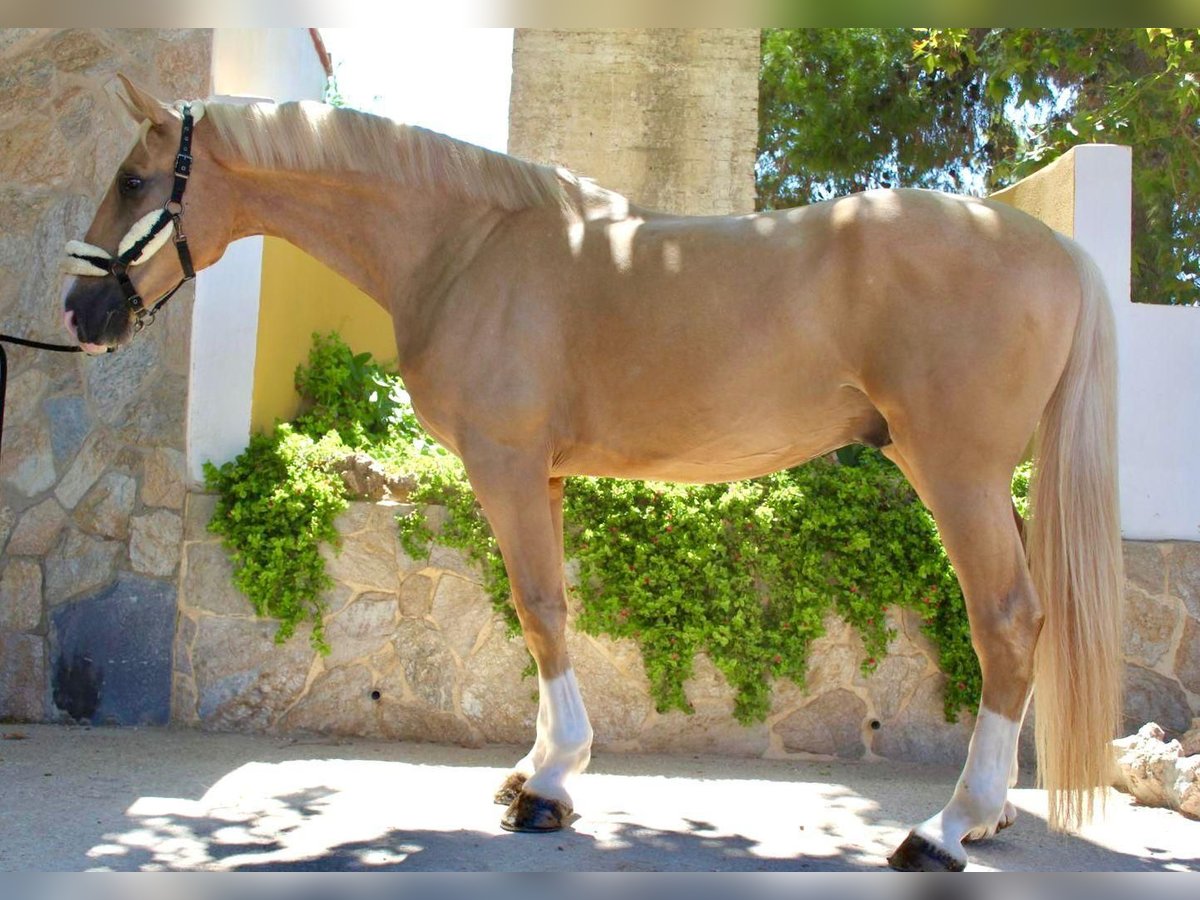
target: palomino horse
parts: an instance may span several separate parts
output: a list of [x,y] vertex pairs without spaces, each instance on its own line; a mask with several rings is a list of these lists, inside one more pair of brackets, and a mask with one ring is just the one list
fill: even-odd
[[[341,273],[393,315],[402,377],[422,423],[462,459],[503,553],[528,647],[537,662],[540,694],[535,743],[498,792],[505,829],[558,830],[573,810],[565,782],[589,761],[592,732],[566,649],[562,530],[563,478],[582,474],[699,482],[743,479],[789,467],[854,441],[878,447],[901,468],[932,512],[963,587],[984,681],[979,713],[962,775],[946,807],[913,830],[889,860],[896,869],[962,869],[964,844],[1010,825],[1018,732],[1036,681],[1039,763],[1055,828],[1086,819],[1103,786],[1120,703],[1118,655],[1120,558],[1115,482],[1113,323],[1097,270],[1077,246],[1021,212],[997,203],[914,190],[874,191],[798,209],[756,215],[692,218],[655,213],[565,171],[539,166],[376,117],[311,103],[166,105],[125,82],[127,104],[142,128],[83,241],[67,247],[74,279],[66,298],[66,324],[83,348],[95,352],[127,342],[147,315],[139,296],[159,297],[243,235],[281,236]],[[1009,478],[1037,430],[1034,516],[1024,527],[1011,508]],[[186,229],[188,252],[156,252]]]

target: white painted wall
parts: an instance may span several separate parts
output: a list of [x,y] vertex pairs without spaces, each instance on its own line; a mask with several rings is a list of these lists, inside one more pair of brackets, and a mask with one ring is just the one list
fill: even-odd
[[1088,145],[1075,148],[1075,238],[1092,253],[1103,273],[1113,302],[1118,335],[1120,480],[1122,533],[1128,539],[1200,541],[1200,308],[1160,306],[1130,302],[1131,152],[1126,146]]
[[[233,243],[219,262],[197,274],[193,318],[187,426],[187,462],[190,481],[194,487],[203,483],[203,462],[224,463],[243,451],[249,438],[262,268],[262,238],[254,237]],[[213,93],[225,99],[264,98],[279,100],[322,99],[326,75],[306,28],[264,28],[260,29],[215,29],[213,40]]]

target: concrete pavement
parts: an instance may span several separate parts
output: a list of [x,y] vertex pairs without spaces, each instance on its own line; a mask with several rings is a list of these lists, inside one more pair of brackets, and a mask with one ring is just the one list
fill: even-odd
[[[568,831],[546,835],[513,835],[498,828],[500,812],[489,798],[523,748],[491,747],[481,749],[312,737],[303,739],[209,733],[174,729],[0,725],[0,871],[164,870],[309,871],[877,871],[911,825],[940,808],[952,791],[958,769],[893,764],[598,753],[573,788],[578,816]],[[1200,823],[1169,811],[1136,806],[1126,795],[1111,793],[1106,816],[1075,837],[1048,833],[1043,792],[1022,787],[1011,796],[1022,812],[1015,826],[972,850],[970,871],[1200,871]]]

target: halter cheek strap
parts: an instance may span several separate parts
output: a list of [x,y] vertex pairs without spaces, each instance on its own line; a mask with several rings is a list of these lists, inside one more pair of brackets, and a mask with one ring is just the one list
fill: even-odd
[[[179,149],[175,159],[171,197],[162,208],[148,213],[133,224],[119,243],[116,258],[102,248],[80,241],[69,241],[65,247],[66,257],[63,267],[68,274],[83,276],[99,276],[112,275],[117,278],[135,319],[134,330],[138,331],[152,322],[159,309],[188,281],[194,278],[195,272],[186,237],[181,229],[182,201],[192,166],[191,145],[194,125],[204,115],[204,104],[200,101],[191,101],[180,106],[182,125]],[[178,284],[147,309],[130,278],[128,270],[147,261],[173,237],[183,276]]]

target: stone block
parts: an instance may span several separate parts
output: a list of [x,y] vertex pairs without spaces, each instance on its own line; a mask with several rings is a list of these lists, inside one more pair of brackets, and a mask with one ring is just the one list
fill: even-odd
[[158,448],[147,451],[143,456],[143,470],[141,492],[141,500],[146,506],[182,510],[186,490],[185,479],[185,461],[183,453],[173,448]]
[[891,760],[927,763],[962,764],[965,760],[973,724],[973,717],[961,713],[957,723],[949,723],[945,721],[943,695],[944,675],[938,673],[924,677],[910,699],[897,716],[887,720],[881,719],[881,729],[874,731],[872,750],[877,755]]
[[55,489],[55,495],[61,504],[68,509],[73,509],[111,464],[117,454],[119,447],[114,437],[106,429],[91,432],[76,456],[72,464]]
[[1193,619],[1200,620],[1200,541],[1180,541],[1169,545],[1171,549],[1168,559],[1168,580],[1170,593],[1183,600],[1188,613]]
[[1175,672],[1181,684],[1194,694],[1200,694],[1200,621],[1189,617],[1185,621],[1183,631],[1175,657]]
[[228,555],[221,545],[215,542],[187,544],[182,579],[182,602],[188,608],[222,615],[249,616],[254,614],[253,604],[233,584],[233,568]]
[[189,542],[196,541],[214,541],[217,537],[208,531],[208,526],[213,516],[217,500],[216,494],[188,492],[186,496],[184,520],[184,540]]
[[874,672],[865,676],[859,669],[852,679],[855,686],[865,689],[871,701],[875,716],[882,720],[897,717],[928,672],[928,662],[924,656],[906,656],[891,652],[878,663]]
[[42,405],[46,419],[50,424],[50,433],[53,455],[57,465],[62,468],[68,466],[82,446],[91,428],[91,421],[84,398],[79,395],[66,395],[47,399]]
[[45,698],[46,677],[45,654],[45,642],[43,637],[0,629],[0,721],[40,722],[46,719]]
[[16,525],[7,548],[7,552],[14,555],[44,556],[50,551],[59,537],[67,520],[66,513],[54,498],[50,497],[23,513]]
[[[534,738],[537,712],[537,681],[535,677],[525,677],[522,673],[530,659],[522,638],[507,636],[504,624],[496,619],[489,627],[487,637],[463,669],[460,697],[462,714],[489,742],[531,744]],[[596,711],[588,703],[589,715],[595,717]]]
[[781,738],[785,749],[792,752],[803,752],[849,759],[859,759],[865,752],[863,733],[866,725],[867,707],[861,698],[846,689],[835,689],[822,694],[810,703],[777,724],[774,730]]
[[335,615],[325,620],[325,635],[331,651],[324,661],[327,668],[344,665],[353,660],[376,652],[390,641],[394,634],[398,615],[398,603],[395,595],[367,593],[358,596]]
[[[632,675],[622,668],[608,651],[616,642],[606,639],[598,639],[571,631],[567,640],[570,657],[593,729],[596,744],[602,746],[636,741],[643,725],[654,712],[649,693],[649,684],[639,664]],[[717,715],[727,715],[731,709],[730,692],[727,685],[705,657],[698,665],[702,673],[688,683],[689,693],[699,712],[712,712]],[[523,650],[525,642],[517,637],[513,642]],[[528,679],[525,684],[536,688],[536,682]]]
[[9,557],[0,577],[0,628],[16,631],[34,631],[41,623],[43,578],[40,565],[33,559]]
[[484,630],[491,622],[494,615],[490,599],[479,585],[450,574],[445,574],[438,581],[433,596],[431,614],[444,636],[448,647],[463,661],[468,658]]
[[180,515],[167,510],[159,510],[148,514],[134,517],[131,521],[131,534],[129,549],[131,564],[135,571],[162,577],[174,575],[179,562],[182,537],[182,521]]
[[310,630],[302,627],[288,640],[281,644],[274,642],[279,623],[268,620],[201,616],[191,653],[197,696],[197,717],[203,728],[258,732],[271,730],[281,716],[303,692],[315,655],[309,640]]
[[1122,541],[1122,547],[1126,580],[1154,597],[1160,596],[1166,591],[1168,566],[1164,554],[1164,545],[1155,542],[1133,541]]
[[1173,734],[1180,734],[1187,730],[1193,714],[1185,694],[1177,682],[1149,669],[1133,664],[1126,664],[1125,680],[1124,732],[1129,733],[1134,732],[1147,722],[1157,722]]
[[401,584],[399,603],[401,614],[407,617],[422,618],[429,615],[432,611],[432,603],[434,580],[428,576],[420,573],[414,573],[407,576]]
[[[430,709],[453,713],[455,709],[455,694],[459,679],[459,670],[454,656],[447,647],[443,637],[432,625],[420,620],[404,619],[398,624],[393,644],[398,663],[397,668],[402,673],[409,692],[420,703]],[[388,692],[394,697],[400,696],[393,688]]]
[[1179,613],[1174,601],[1164,602],[1156,596],[1149,596],[1137,587],[1128,587],[1125,593],[1123,642],[1123,652],[1127,659],[1147,667],[1154,667],[1171,648]]
[[65,539],[44,559],[45,601],[51,607],[75,597],[83,595],[110,584],[115,576],[117,563],[122,558],[126,548],[123,543],[99,539],[72,529]]
[[57,476],[49,430],[43,421],[33,421],[23,426],[5,429],[4,444],[7,449],[0,458],[0,480],[11,487],[22,496],[32,498],[53,486]]
[[482,584],[483,579],[481,566],[467,557],[463,552],[435,543],[431,545],[428,563],[430,567],[440,569],[477,584]]
[[[33,418],[43,400],[50,382],[49,378],[43,370],[35,368],[27,368],[15,374],[10,370],[10,382],[7,386],[5,424],[10,427],[26,424]],[[15,362],[10,355],[10,367]]]
[[332,579],[352,586],[357,590],[398,594],[400,582],[396,559],[397,551],[396,547],[397,539],[394,530],[388,532],[364,528],[356,532],[345,535],[340,550],[326,545],[322,546],[321,553],[326,562],[326,569]]
[[352,665],[329,670],[318,676],[305,694],[288,712],[280,724],[280,730],[351,736],[379,737],[383,733],[379,723],[382,699],[381,690],[378,699],[372,699],[372,692],[376,690],[374,676],[365,665]]
[[130,517],[135,503],[136,483],[133,478],[118,472],[107,472],[75,508],[74,521],[87,532],[105,537],[124,540],[130,536]]
[[72,720],[103,724],[136,725],[161,725],[169,722],[172,684],[172,652],[176,614],[176,593],[173,585],[126,574],[110,587],[83,600],[55,609],[51,618],[52,678],[53,701],[56,709]]

